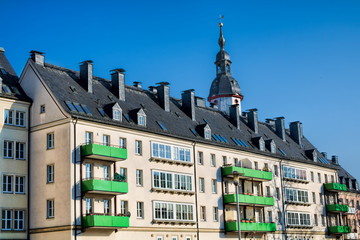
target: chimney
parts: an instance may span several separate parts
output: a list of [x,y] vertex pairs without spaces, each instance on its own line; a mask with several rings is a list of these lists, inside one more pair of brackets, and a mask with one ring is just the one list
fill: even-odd
[[206,107],[205,99],[197,96],[195,96],[196,107],[197,106],[202,107]]
[[141,87],[142,82],[136,81],[134,81],[133,84],[133,86],[138,88],[142,88],[142,85]]
[[338,156],[334,155],[333,155],[331,159],[332,163],[338,165],[339,165],[339,163]]
[[169,83],[167,82],[160,82],[156,84],[160,85],[156,87],[157,91],[158,100],[160,105],[166,112],[170,112],[170,92]]
[[279,138],[280,137],[283,141],[286,141],[285,128],[285,122],[284,117],[277,117],[275,121],[275,132]]
[[87,92],[92,93],[93,93],[93,64],[92,66],[93,61],[89,60],[88,60],[81,62],[80,69],[80,79],[83,86]]
[[230,106],[230,120],[233,125],[238,129],[240,129],[240,109],[239,104],[235,104]]
[[258,116],[257,109],[250,109],[247,115],[248,120],[248,124],[251,129],[256,133],[254,134],[258,134]]
[[154,86],[149,86],[148,88],[151,93],[156,94],[157,94],[157,88]]
[[31,59],[37,64],[38,64],[42,66],[44,66],[44,55],[45,53],[38,51],[33,50],[29,52],[31,53]]
[[300,145],[301,145],[301,141],[303,136],[302,131],[302,123],[298,121],[294,122],[291,122],[290,125],[290,136],[294,141]]
[[185,113],[194,121],[196,120],[195,115],[195,102],[194,89],[190,89],[190,90],[183,91],[182,96],[182,108]]
[[122,101],[125,101],[125,73],[124,75],[125,70],[120,68],[119,69],[115,69],[111,70],[111,74],[112,88],[113,92],[118,99]]

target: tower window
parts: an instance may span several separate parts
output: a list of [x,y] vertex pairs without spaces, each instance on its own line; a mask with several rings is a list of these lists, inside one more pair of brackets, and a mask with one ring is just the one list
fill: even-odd
[[226,65],[226,72],[230,73],[230,65]]
[[217,67],[217,74],[220,74],[221,72],[221,66],[219,64]]

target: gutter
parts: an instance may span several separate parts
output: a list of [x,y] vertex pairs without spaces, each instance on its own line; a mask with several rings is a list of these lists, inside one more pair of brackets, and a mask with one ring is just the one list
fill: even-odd
[[196,224],[197,240],[201,240],[200,239],[199,233],[200,233],[199,229],[199,225],[198,208],[198,200],[197,183],[197,179],[196,162],[196,153],[195,151],[196,147],[196,143],[194,140],[192,144],[193,146],[193,152],[194,170],[194,181],[195,195],[194,193],[195,198],[195,202],[196,220]]
[[30,199],[30,160],[31,156],[29,153],[31,148],[30,133],[31,120],[30,115],[31,115],[30,110],[32,103],[29,105],[28,112],[28,120],[27,143],[28,141],[27,148],[28,146],[27,153],[27,177],[28,175],[27,184],[27,239],[30,239]]
[[284,233],[285,237],[285,240],[287,240],[287,233],[286,235],[287,229],[285,221],[286,216],[285,207],[285,200],[284,202],[285,197],[284,190],[285,190],[283,182],[283,176],[282,167],[282,163],[283,159],[281,159],[280,162],[280,178],[282,194],[282,200],[281,198],[282,203],[282,207],[283,217],[282,215],[283,221],[283,230],[285,234]]
[[[73,144],[73,154],[74,176],[74,180],[73,184],[74,188],[74,226],[74,239],[76,240],[77,238],[77,209],[76,204],[77,206],[76,199],[77,201],[77,196],[76,175],[76,168],[77,164],[76,155],[76,126],[78,119],[79,118],[74,118],[76,119],[72,119],[72,122],[74,127],[73,134],[74,134],[73,139],[74,143]],[[81,210],[82,212],[82,208],[81,206]],[[80,218],[82,216],[81,214]],[[80,172],[81,174],[81,171]],[[81,202],[82,204],[82,201]]]

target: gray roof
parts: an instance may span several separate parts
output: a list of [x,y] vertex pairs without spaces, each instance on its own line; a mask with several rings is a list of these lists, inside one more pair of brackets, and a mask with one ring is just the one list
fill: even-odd
[[0,77],[2,80],[3,89],[5,89],[9,91],[10,92],[4,91],[0,92],[0,97],[13,99],[16,100],[31,101],[31,100],[25,93],[18,82],[18,77],[10,63],[5,55],[4,51],[1,47],[0,50]]
[[[241,117],[241,123],[240,130],[233,126],[228,117],[224,113],[212,108],[197,106],[195,108],[196,121],[192,121],[190,117],[182,110],[181,100],[170,97],[170,113],[159,106],[157,95],[152,92],[131,86],[126,86],[125,92],[126,96],[126,101],[119,101],[111,90],[111,81],[104,78],[94,77],[93,84],[93,93],[89,93],[80,85],[79,72],[52,65],[47,63],[43,66],[35,63],[31,60],[29,60],[35,67],[38,71],[40,75],[64,109],[74,117],[91,121],[120,126],[184,139],[237,149],[275,157],[285,159],[319,165],[331,168],[338,168],[330,163],[314,162],[305,156],[304,150],[312,149],[316,149],[304,136],[301,147],[290,138],[288,130],[286,133],[286,142],[282,141],[275,133],[273,126],[267,123],[259,122],[259,133],[255,134],[247,125],[246,119]],[[277,148],[276,154],[271,153],[269,149],[261,152],[252,142],[250,139],[261,136],[265,141],[271,139],[275,141]],[[212,133],[226,138],[227,142],[219,142],[214,139],[210,140],[206,140],[194,129],[199,129],[198,125],[203,125],[207,123]],[[107,109],[117,102],[122,109],[124,117],[122,122],[111,119],[111,114]],[[64,101],[68,101],[86,105],[90,111],[91,115],[70,110]],[[147,115],[147,126],[143,127],[136,124],[136,112],[142,108]],[[242,140],[248,147],[240,146],[233,141],[233,138]],[[97,110],[102,107],[105,111],[105,117]],[[166,127],[166,130],[162,129],[159,123]],[[318,156],[324,157],[317,149]],[[286,153],[286,156],[281,153],[279,149]]]
[[231,76],[232,75],[226,74],[218,74],[218,75],[213,81],[211,85],[210,90],[209,97],[211,97],[219,95],[242,95],[241,92],[240,87],[236,79]]

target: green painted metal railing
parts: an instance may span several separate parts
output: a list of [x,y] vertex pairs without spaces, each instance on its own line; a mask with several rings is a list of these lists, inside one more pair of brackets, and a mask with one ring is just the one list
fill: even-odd
[[330,226],[332,227],[328,227],[329,234],[330,233],[336,234],[339,233],[349,233],[351,232],[351,228],[348,226]]
[[[273,206],[274,204],[274,198],[272,197],[268,197],[256,196],[240,194],[238,195],[239,201],[239,203],[243,203],[260,205]],[[236,194],[227,194],[225,195],[224,196],[224,203],[236,203]]]
[[126,182],[112,181],[96,179],[91,179],[87,180],[83,180],[82,183],[82,190],[83,192],[92,191],[102,191],[107,192],[124,193],[128,193],[128,183]]
[[96,215],[91,215],[87,216],[82,217],[82,226],[85,227],[105,227],[122,228],[129,227],[129,217],[127,216],[114,216]]
[[328,212],[347,212],[349,211],[349,207],[348,205],[334,204],[329,204],[331,205],[326,205],[326,208]]
[[81,155],[83,156],[96,155],[120,160],[123,159],[127,159],[127,149],[120,148],[109,146],[98,144],[88,144],[86,145],[82,145],[81,148]]
[[243,177],[254,178],[261,179],[269,181],[273,179],[272,172],[263,171],[245,168],[238,167],[232,166],[228,166],[230,167],[224,167],[222,168],[222,172],[224,176],[228,175],[232,175],[234,171],[236,171],[243,175],[241,176]]
[[[276,231],[276,224],[274,223],[245,223],[241,222],[240,225],[241,231],[251,231],[268,232],[272,232]],[[225,225],[226,231],[238,231],[237,222],[235,221],[231,221],[233,222],[226,222]]]
[[328,184],[324,184],[324,186],[325,190],[334,191],[348,191],[347,186],[345,184],[335,183],[326,183]]

